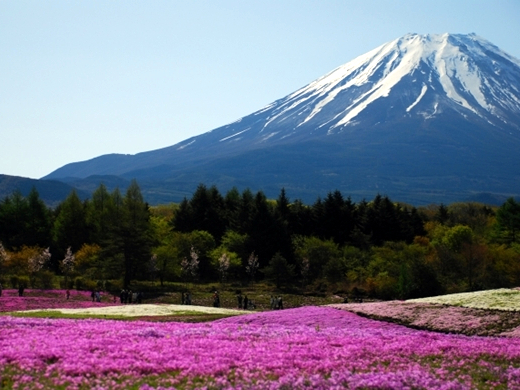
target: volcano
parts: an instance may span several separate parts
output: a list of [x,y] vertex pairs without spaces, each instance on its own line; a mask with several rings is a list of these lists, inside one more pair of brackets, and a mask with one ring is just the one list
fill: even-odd
[[81,189],[91,189],[103,181],[108,187],[136,178],[147,200],[152,204],[177,201],[193,192],[198,184],[215,185],[223,192],[231,188],[260,190],[275,198],[283,186],[289,196],[311,202],[330,191],[339,190],[354,200],[369,199],[379,193],[415,205],[486,199],[502,199],[520,194],[520,61],[475,34],[449,34],[429,35],[409,34],[371,50],[296,91],[234,122],[171,146],[134,155],[105,155],[86,161],[67,164],[43,178],[62,181]]

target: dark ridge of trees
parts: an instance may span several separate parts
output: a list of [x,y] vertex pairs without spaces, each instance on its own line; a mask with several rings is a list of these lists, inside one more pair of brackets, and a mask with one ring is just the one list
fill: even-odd
[[[77,268],[69,279],[84,287],[83,279],[102,283],[119,279],[120,287],[127,287],[137,280],[200,282],[231,281],[243,283],[263,280],[270,281],[279,288],[299,288],[353,290],[384,299],[401,299],[477,289],[515,286],[520,283],[520,204],[511,197],[498,209],[475,203],[459,203],[418,208],[394,202],[384,195],[355,203],[338,191],[330,192],[310,205],[289,198],[284,188],[275,200],[267,199],[262,191],[232,189],[224,195],[214,186],[199,185],[191,198],[178,204],[150,208],[143,198],[137,182],[133,181],[124,195],[117,189],[109,193],[103,184],[84,202],[73,192],[53,210],[46,208],[35,189],[25,198],[18,191],[0,201],[0,242],[8,255],[0,259],[0,279],[5,282],[4,275],[12,274],[37,280],[29,260],[49,246],[52,256],[43,271],[61,274],[60,262],[69,247],[77,258]],[[225,259],[226,269],[221,268]]]

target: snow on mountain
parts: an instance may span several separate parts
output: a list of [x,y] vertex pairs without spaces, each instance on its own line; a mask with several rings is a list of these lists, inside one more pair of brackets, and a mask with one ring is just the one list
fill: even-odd
[[[319,129],[326,129],[329,135],[345,127],[359,125],[359,117],[375,102],[385,98],[409,101],[406,105],[394,110],[392,116],[417,115],[428,121],[441,113],[440,106],[449,106],[463,115],[473,114],[495,126],[507,125],[520,129],[519,123],[511,120],[511,115],[520,115],[520,61],[504,52],[486,40],[474,34],[465,35],[459,34],[425,35],[410,34],[387,43],[343,65],[295,92],[263,108],[251,116],[264,118],[261,128],[256,128],[259,143],[269,140],[282,140],[295,135],[300,131],[312,133]],[[224,127],[230,130],[231,134],[227,133],[219,141],[237,141],[244,138],[239,135],[251,129],[250,120],[246,120],[247,128],[242,128],[239,121]],[[432,95],[427,104],[424,99],[428,95]]]

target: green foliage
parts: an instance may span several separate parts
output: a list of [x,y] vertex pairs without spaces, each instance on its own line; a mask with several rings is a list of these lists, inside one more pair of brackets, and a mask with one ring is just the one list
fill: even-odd
[[80,249],[83,244],[89,241],[89,232],[87,227],[86,214],[86,208],[79,198],[76,192],[74,190],[57,209],[57,216],[54,223],[54,241],[61,250],[60,256],[65,253],[65,249],[70,246],[74,252]]
[[329,261],[341,258],[342,254],[337,244],[331,240],[323,240],[313,236],[309,237],[295,237],[293,244],[295,248],[295,253],[300,262],[304,259],[309,259],[309,282],[315,280],[323,275],[323,268]]
[[51,227],[52,223],[51,218],[51,213],[40,198],[38,193],[34,187],[25,199],[18,190],[10,197],[6,197],[0,204],[0,242],[2,242],[6,249],[18,249],[24,246],[33,246],[48,247],[51,243]]
[[520,238],[520,203],[514,200],[514,198],[510,198],[497,210],[496,215],[497,229],[504,241],[509,244],[519,242]]
[[89,291],[95,290],[97,288],[97,284],[98,283],[93,280],[86,278],[81,277],[77,277],[74,281],[74,283],[76,290]]
[[[222,281],[225,281],[229,279],[237,279],[240,277],[240,273],[242,266],[242,260],[237,253],[230,251],[223,245],[209,252],[210,262],[214,273],[218,273],[220,276]],[[225,256],[228,263],[227,267],[222,267],[223,260],[223,256]]]
[[244,262],[246,260],[249,253],[248,250],[249,244],[249,238],[247,234],[241,234],[235,231],[229,230],[223,236],[221,241],[221,245],[228,251],[236,253]]
[[329,283],[334,284],[338,283],[342,281],[346,280],[346,276],[347,268],[345,261],[341,258],[334,257],[330,259],[323,267],[323,274],[325,278]]
[[468,226],[460,225],[456,225],[445,232],[441,242],[449,249],[454,252],[460,253],[465,245],[468,245],[472,243],[474,239],[473,231]]
[[[379,195],[371,201],[354,202],[336,190],[309,206],[297,199],[292,202],[283,188],[276,200],[268,200],[261,191],[254,193],[247,189],[240,192],[234,187],[223,197],[215,187],[199,186],[191,198],[178,205],[167,205],[150,208],[143,199],[137,182],[133,181],[123,196],[117,188],[110,193],[103,184],[83,203],[74,191],[53,212],[44,207],[35,189],[25,198],[18,192],[0,202],[0,239],[8,255],[1,263],[1,274],[30,279],[33,285],[44,285],[41,277],[62,273],[81,284],[99,283],[105,286],[108,280],[121,280],[121,286],[149,282],[154,289],[157,278],[164,287],[183,279],[182,261],[191,258],[192,251],[197,254],[197,277],[189,281],[210,282],[224,279],[236,285],[252,279],[247,270],[249,256],[254,253],[260,265],[254,281],[261,282],[264,277],[279,287],[361,289],[378,298],[401,299],[484,288],[506,287],[520,284],[520,245],[518,234],[520,227],[520,204],[511,198],[495,212],[492,208],[476,203],[458,203],[418,209],[391,201],[388,197]],[[42,271],[30,271],[30,259],[51,246],[52,258]],[[74,270],[65,271],[58,266],[69,246],[76,257]],[[224,272],[220,261],[225,253],[229,266]]]
[[291,283],[295,273],[294,265],[289,264],[285,258],[279,253],[276,253],[271,259],[268,266],[263,269],[263,272],[268,279],[274,282],[278,289],[285,285],[286,286]]
[[44,289],[53,289],[55,282],[55,274],[48,270],[42,270],[37,273],[30,276],[30,284],[31,288]]

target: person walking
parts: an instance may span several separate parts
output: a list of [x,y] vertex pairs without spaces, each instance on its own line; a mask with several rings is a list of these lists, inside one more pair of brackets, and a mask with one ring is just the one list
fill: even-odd
[[243,309],[246,310],[248,309],[248,305],[249,301],[247,295],[245,295],[244,298]]

